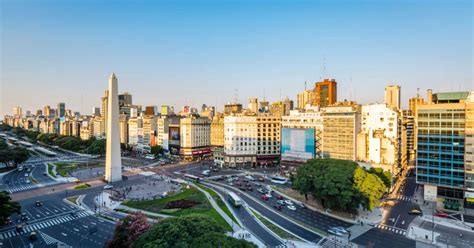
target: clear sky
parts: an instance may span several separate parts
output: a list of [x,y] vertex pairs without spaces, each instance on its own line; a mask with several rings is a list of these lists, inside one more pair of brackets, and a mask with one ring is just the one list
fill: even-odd
[[419,0],[377,1],[241,1],[234,0],[206,1],[177,1],[1,0],[1,62],[0,115],[11,113],[14,106],[34,111],[48,104],[55,108],[58,101],[66,102],[66,107],[89,115],[93,106],[100,106],[100,97],[106,88],[109,74],[115,72],[119,80],[119,92],[131,92],[135,104],[150,105],[171,104],[177,109],[186,104],[198,107],[202,104],[217,105],[220,110],[225,102],[233,101],[238,88],[238,101],[245,103],[248,97],[257,96],[272,101],[287,96],[295,100],[297,92],[303,90],[305,80],[310,85],[324,77],[335,78],[338,82],[338,100],[354,99],[361,103],[382,102],[384,85],[401,84],[403,105],[420,88],[423,95],[428,87],[438,91],[474,90],[473,75],[473,6],[470,0],[423,1]]

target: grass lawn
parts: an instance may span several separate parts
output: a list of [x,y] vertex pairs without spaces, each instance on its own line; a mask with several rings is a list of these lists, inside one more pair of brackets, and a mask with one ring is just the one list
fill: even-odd
[[[211,205],[209,201],[206,199],[205,195],[194,187],[190,187],[189,189],[185,189],[181,192],[164,198],[154,200],[134,201],[127,201],[123,203],[125,205],[129,207],[135,208],[157,213],[165,214],[178,217],[183,216],[195,214],[200,214],[208,216],[214,219],[227,231],[231,231],[232,229],[226,221],[219,214]],[[170,202],[176,201],[179,200],[185,200],[197,202],[198,204],[193,206],[193,207],[181,209],[165,209],[165,206]]]
[[[67,177],[69,176],[71,172],[82,169],[99,167],[103,167],[105,165],[102,163],[97,162],[89,163],[83,163],[77,164],[79,163],[65,162],[58,162],[53,164],[56,165],[56,170],[57,174],[63,177]],[[48,167],[48,173],[49,173],[54,177],[55,177],[52,172],[52,167],[51,169],[49,164]]]
[[284,239],[299,240],[301,240],[277,226],[272,223],[262,216],[257,212],[251,209],[252,213],[266,226],[277,235],[281,238]]
[[48,174],[53,177],[56,178],[56,176],[53,172],[53,165],[49,163],[47,164],[48,170]]
[[76,189],[83,189],[91,187],[92,186],[86,183],[84,183],[79,185],[78,185],[73,188]]
[[197,183],[198,187],[199,187],[208,192],[216,202],[221,209],[236,223],[238,224],[238,223],[234,215],[233,214],[222,199],[221,198],[215,191],[201,184]]
[[76,200],[77,200],[79,196],[71,196],[73,197],[68,197],[67,200],[74,204],[76,204]]

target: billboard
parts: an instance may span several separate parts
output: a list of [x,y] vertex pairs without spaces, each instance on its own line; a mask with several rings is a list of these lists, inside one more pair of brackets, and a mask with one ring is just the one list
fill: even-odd
[[179,127],[169,127],[169,144],[172,145],[179,146],[180,144],[180,131]]
[[288,160],[305,161],[314,158],[315,150],[315,130],[310,128],[311,129],[293,128],[282,128],[281,137],[281,160]]

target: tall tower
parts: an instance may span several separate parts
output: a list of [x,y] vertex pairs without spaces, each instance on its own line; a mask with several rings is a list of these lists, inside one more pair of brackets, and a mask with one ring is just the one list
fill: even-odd
[[109,182],[113,182],[122,180],[121,152],[120,147],[119,113],[118,92],[118,85],[117,78],[113,72],[109,79],[108,96],[107,117],[106,121],[107,125],[106,157],[105,174],[105,180]]

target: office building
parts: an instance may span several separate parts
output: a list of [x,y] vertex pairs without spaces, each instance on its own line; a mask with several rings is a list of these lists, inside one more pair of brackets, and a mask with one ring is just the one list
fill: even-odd
[[43,111],[44,116],[48,118],[51,118],[53,116],[51,112],[51,109],[49,105],[45,105],[47,106],[44,106]]
[[207,118],[203,117],[191,116],[193,115],[180,119],[180,154],[186,159],[193,159],[206,157],[210,155],[210,127],[211,121]]
[[317,82],[315,83],[314,92],[314,96],[313,105],[319,106],[322,107],[326,107],[336,103],[337,99],[337,83],[335,79],[325,79],[321,82]]
[[214,164],[222,167],[224,164],[224,115],[220,113],[217,113],[213,118],[211,124],[211,150],[213,155],[214,163]]
[[279,160],[280,156],[280,142],[281,120],[281,116],[277,115],[265,114],[259,114],[257,117],[257,165],[262,166],[273,166],[278,165]]
[[[450,92],[433,94],[431,90],[428,90],[427,102],[421,105],[417,105],[416,116],[416,145],[417,149],[416,164],[416,179],[418,183],[423,185],[424,193],[424,200],[429,201],[436,202],[438,208],[442,208],[457,211],[463,206],[465,200],[469,202],[474,199],[466,188],[465,177],[469,172],[469,168],[465,166],[465,152],[472,149],[472,143],[466,142],[466,131],[471,132],[471,128],[466,126],[466,119],[471,125],[471,116],[466,116],[466,106],[472,107],[465,102],[469,100],[469,92]],[[468,162],[468,167],[472,164]]]
[[391,108],[398,110],[402,109],[401,108],[400,103],[401,105],[401,98],[400,89],[401,89],[399,85],[389,85],[385,87],[384,102]]
[[118,95],[119,103],[119,108],[122,108],[126,106],[131,106],[132,104],[132,95],[127,92],[122,93],[124,94],[120,94]]
[[305,90],[300,93],[297,94],[297,104],[296,108],[300,110],[301,110],[305,109],[306,105],[311,104],[311,96],[314,95],[313,91],[304,89]]
[[101,111],[99,107],[93,107],[92,110],[92,115],[95,116],[99,116],[101,115]]
[[120,114],[119,117],[119,123],[120,143],[122,144],[126,144],[130,143],[128,141],[129,136],[128,131],[128,116],[125,114]]
[[146,106],[145,111],[145,116],[155,116],[159,113],[157,111],[157,106]]
[[341,159],[346,160],[356,160],[357,156],[357,135],[360,131],[360,106],[353,102],[339,102],[330,107],[322,108],[323,116],[323,136],[322,157],[325,158]]
[[143,130],[143,118],[141,117],[130,117],[128,121],[128,144],[134,146],[138,145],[139,141],[139,140],[143,139],[143,137],[139,137],[140,132],[143,132],[139,130]]
[[257,121],[257,116],[241,115],[224,116],[224,166],[235,168],[251,167],[255,166],[257,162],[257,136],[258,132]]
[[56,116],[60,117],[60,118],[65,116],[66,112],[65,103],[61,102],[59,103],[58,103],[56,111],[57,111],[57,112]]

